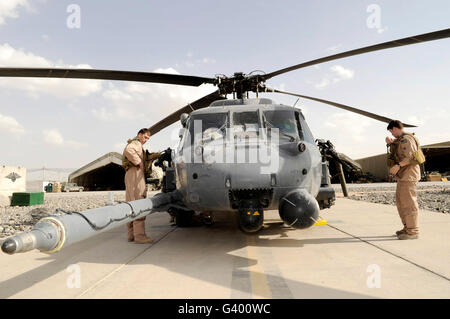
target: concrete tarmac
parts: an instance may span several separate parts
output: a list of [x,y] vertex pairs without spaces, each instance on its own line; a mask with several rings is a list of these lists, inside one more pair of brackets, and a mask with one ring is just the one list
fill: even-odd
[[156,240],[152,245],[142,245],[127,242],[125,225],[74,245],[54,254],[43,254],[36,250],[28,253],[13,255],[0,254],[0,298],[236,298],[450,298],[450,215],[420,210],[420,240],[399,241],[393,234],[402,227],[395,206],[362,202],[338,198],[336,205],[330,209],[321,211],[321,216],[328,221],[328,225],[314,226],[303,231],[283,226],[276,211],[265,212],[266,227],[256,235],[247,235],[239,231],[232,216],[217,216],[214,225],[180,228],[169,225],[169,215],[165,213],[152,214],[146,221],[147,233]]

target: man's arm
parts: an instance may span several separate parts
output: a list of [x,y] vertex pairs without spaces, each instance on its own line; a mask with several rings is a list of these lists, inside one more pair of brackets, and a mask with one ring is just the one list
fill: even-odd
[[413,137],[409,136],[404,136],[404,137],[400,142],[400,146],[401,150],[400,150],[404,158],[399,164],[401,167],[408,166],[414,158],[414,154],[418,149],[418,148],[415,141]]
[[136,142],[131,142],[133,143],[129,143],[125,149],[124,154],[129,161],[135,166],[140,166],[142,161],[138,154],[139,152],[139,147],[141,147],[140,142],[138,146]]

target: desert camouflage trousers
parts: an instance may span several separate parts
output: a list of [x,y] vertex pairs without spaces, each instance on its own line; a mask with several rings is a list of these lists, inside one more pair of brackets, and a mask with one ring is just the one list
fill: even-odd
[[419,209],[417,201],[417,192],[416,190],[417,182],[405,181],[398,181],[396,191],[396,204],[399,215],[405,229],[408,234],[419,234],[418,221],[418,213]]
[[[132,201],[142,199],[146,197],[146,187],[145,178],[143,170],[136,167],[132,167],[128,169],[125,175],[126,197],[126,201]],[[145,237],[145,222],[146,216],[135,220],[131,222],[127,223],[128,237],[136,239],[143,238]]]

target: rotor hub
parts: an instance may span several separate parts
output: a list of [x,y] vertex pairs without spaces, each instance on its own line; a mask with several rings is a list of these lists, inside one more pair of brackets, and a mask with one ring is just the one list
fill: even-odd
[[235,72],[232,77],[221,76],[217,76],[214,84],[219,88],[219,92],[223,95],[228,94],[236,94],[238,98],[242,98],[246,92],[261,92],[262,83],[266,82],[262,74],[258,74],[252,75],[248,75],[242,72]]

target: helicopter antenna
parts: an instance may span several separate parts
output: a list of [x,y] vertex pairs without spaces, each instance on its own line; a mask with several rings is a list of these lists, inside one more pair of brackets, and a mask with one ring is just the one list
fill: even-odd
[[292,107],[295,108],[295,106],[299,100],[299,99],[298,97],[296,101]]
[[190,103],[188,104],[192,110],[192,111],[196,111],[195,110]]

